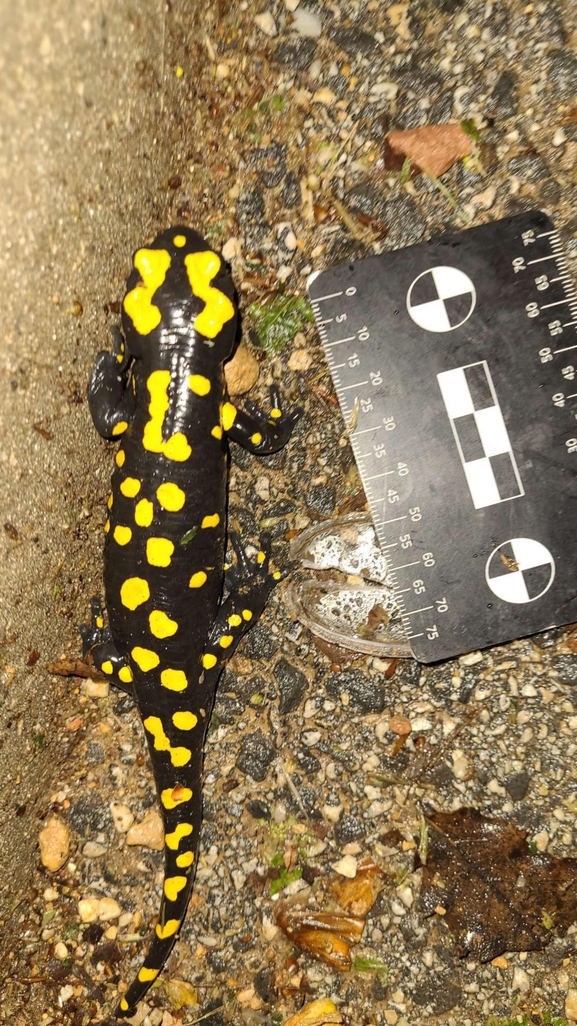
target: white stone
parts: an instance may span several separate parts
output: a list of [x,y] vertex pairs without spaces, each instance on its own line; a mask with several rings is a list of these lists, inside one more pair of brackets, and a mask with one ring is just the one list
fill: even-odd
[[529,682],[523,685],[521,692],[522,696],[527,697],[537,697],[537,690],[533,684]]
[[406,886],[401,887],[397,888],[397,894],[405,906],[408,908],[412,907],[414,899],[413,891],[410,887]]
[[300,0],[285,0],[285,6],[289,12],[294,13],[299,6]]
[[462,750],[458,749],[452,753],[453,767],[453,773],[456,779],[461,781],[466,779],[470,771],[470,764]]
[[433,725],[429,719],[423,716],[417,716],[416,718],[411,720],[411,725],[413,732],[426,731],[431,730]]
[[110,686],[108,681],[94,681],[89,678],[84,680],[81,686],[81,691],[85,696],[93,698],[104,698],[108,697]]
[[277,35],[277,25],[271,12],[267,11],[255,16],[255,25],[264,33],[271,38]]
[[55,946],[54,950],[54,954],[57,959],[61,960],[65,960],[69,956],[69,952],[67,946],[62,942],[58,942]]
[[519,992],[524,993],[530,989],[531,985],[530,978],[525,970],[518,966],[514,969],[512,985],[512,991],[518,990]]
[[242,255],[242,244],[240,239],[236,237],[232,237],[227,240],[222,248],[222,254],[225,260],[232,261],[241,257]]
[[122,911],[121,906],[114,899],[105,897],[99,900],[98,918],[102,921],[107,921],[121,917]]
[[324,817],[333,823],[337,823],[339,820],[343,810],[343,805],[329,805],[327,804],[322,807],[321,811]]
[[547,849],[549,842],[549,834],[543,830],[534,836],[533,840],[534,840],[536,847],[539,852],[543,852]]
[[567,138],[564,129],[561,127],[555,131],[552,141],[552,145],[556,147],[560,146],[565,142]]
[[230,873],[236,890],[239,891],[243,888],[246,881],[246,875],[240,870],[234,870]]
[[458,659],[460,663],[465,666],[471,666],[477,664],[483,660],[483,654],[479,651],[476,651],[465,654]]
[[350,879],[354,879],[357,874],[357,859],[351,855],[346,855],[337,862],[332,863],[332,867],[338,874]]
[[110,809],[116,830],[121,833],[126,833],[130,828],[134,821],[134,816],[128,806],[120,802],[112,801],[110,804]]
[[314,13],[304,8],[300,7],[293,12],[293,22],[291,27],[301,36],[312,38],[317,38],[321,35],[322,29],[322,23],[320,18]]

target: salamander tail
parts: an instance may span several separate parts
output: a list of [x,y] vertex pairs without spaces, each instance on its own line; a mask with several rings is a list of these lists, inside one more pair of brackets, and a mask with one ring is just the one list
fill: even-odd
[[[154,938],[136,978],[120,1002],[115,1014],[119,1019],[135,1015],[137,1003],[144,997],[161,970],[175,943],[185,915],[194,880],[196,855],[199,837],[201,818],[200,786],[202,766],[202,746],[193,750],[186,750],[189,757],[188,763],[175,771],[173,760],[174,753],[185,749],[170,749],[168,760],[163,750],[158,754],[152,750],[154,769],[162,807],[165,831],[165,869],[162,900]],[[148,731],[152,728],[144,719]]]

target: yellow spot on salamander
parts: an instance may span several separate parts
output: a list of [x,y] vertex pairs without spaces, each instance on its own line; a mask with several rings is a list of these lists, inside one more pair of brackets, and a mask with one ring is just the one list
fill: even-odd
[[260,550],[257,555],[257,560],[256,560],[259,565],[263,563],[265,561],[266,557],[265,553],[261,550]]
[[217,657],[213,654],[208,653],[208,654],[203,655],[202,664],[205,669],[209,669],[214,667],[217,662]]
[[128,476],[120,485],[120,490],[125,497],[134,498],[140,490],[141,486],[140,480]]
[[281,410],[277,408],[273,408],[270,412],[269,416],[274,419],[278,419],[282,416],[282,412]]
[[228,432],[233,425],[237,414],[237,409],[231,402],[225,402],[221,408],[221,427]]
[[141,527],[149,527],[152,522],[154,513],[154,508],[152,502],[147,499],[141,499],[136,505],[134,514],[136,524]]
[[109,660],[102,662],[101,669],[103,673],[109,675],[113,673],[113,663]]
[[277,570],[273,572],[272,576],[274,580],[280,580],[282,575],[281,573],[282,572]]
[[119,525],[115,527],[113,534],[114,540],[121,546],[127,545],[130,541],[132,537],[132,529],[126,526]]
[[196,726],[198,719],[196,715],[189,711],[179,711],[172,714],[172,722],[178,729],[187,731],[192,729]]
[[192,450],[184,434],[179,432],[171,436],[165,444],[163,450],[164,455],[168,459],[179,462],[184,462],[190,457]]
[[163,428],[165,416],[169,408],[170,402],[168,395],[168,390],[171,380],[171,373],[167,370],[154,370],[147,379],[147,386],[151,399],[148,409],[150,417],[144,428],[142,444],[147,451],[163,454],[166,458],[179,462],[187,461],[192,451],[184,434],[178,432],[165,441],[163,437]]
[[154,566],[161,567],[169,567],[172,555],[174,551],[174,543],[168,539],[157,537],[147,538],[146,549],[146,554],[148,563]]
[[113,494],[110,494],[110,495],[107,500],[107,506],[109,510],[112,509],[113,503],[113,498],[114,500]]
[[184,505],[186,497],[185,492],[177,485],[171,482],[161,484],[157,489],[156,496],[161,506],[166,510],[170,512],[178,512]]
[[179,805],[189,801],[192,797],[192,790],[181,785],[177,785],[173,788],[168,788],[161,791],[161,804],[167,809],[173,809]]
[[107,520],[105,523],[104,528],[104,532],[107,533],[110,531],[110,520]]
[[229,625],[235,627],[240,625],[242,621],[241,617],[237,614],[232,614],[228,619]]
[[211,386],[211,382],[206,376],[195,374],[188,377],[189,388],[196,394],[200,396],[205,396],[210,392]]
[[165,835],[165,840],[166,846],[172,850],[178,850],[180,840],[193,833],[193,826],[188,823],[179,823],[173,832]]
[[161,671],[161,684],[169,690],[180,691],[185,690],[188,686],[188,681],[186,675],[182,670],[177,670],[168,668]]
[[172,919],[167,921],[164,925],[157,924],[156,929],[156,935],[161,939],[165,939],[174,935],[179,930],[181,920]]
[[121,467],[125,464],[126,455],[125,450],[120,449],[116,454],[115,458],[116,466]]
[[256,432],[251,436],[250,440],[253,445],[257,445],[261,443],[263,439],[262,435],[258,432]]
[[219,524],[220,520],[220,515],[216,513],[214,514],[205,516],[201,523],[201,528],[211,528],[215,527]]
[[158,751],[168,751],[172,764],[177,767],[181,767],[185,765],[190,761],[192,752],[188,749],[183,747],[173,747],[165,733],[160,718],[156,716],[150,716],[143,720],[144,728],[150,732],[154,739],[154,748]]
[[172,241],[174,245],[180,248],[184,247],[186,244],[186,236],[182,235],[183,234],[179,234],[174,236]]
[[119,679],[125,683],[129,683],[133,681],[133,675],[131,670],[129,666],[122,666],[118,672]]
[[221,440],[223,433],[222,426],[218,425],[214,427],[213,427],[211,431],[211,435],[217,439]]
[[207,579],[207,574],[203,571],[198,571],[191,576],[189,583],[189,587],[194,588],[199,588],[203,586]]
[[138,980],[141,982],[149,982],[155,980],[161,970],[155,969],[144,967],[142,967],[138,974]]
[[144,578],[134,577],[124,581],[120,590],[121,603],[127,608],[133,611],[139,606],[148,600],[150,596],[150,589],[148,583]]
[[178,623],[173,620],[165,613],[159,610],[153,610],[149,616],[149,624],[151,633],[156,637],[161,639],[172,636],[178,631]]
[[118,436],[122,434],[126,431],[128,427],[128,423],[125,421],[120,421],[113,427],[112,433],[114,436]]
[[212,340],[221,331],[223,324],[233,318],[235,310],[231,300],[217,288],[212,287],[210,283],[217,274],[221,266],[221,259],[211,251],[206,251],[188,254],[184,259],[189,281],[193,294],[205,301],[205,307],[195,319],[194,327],[200,334]]
[[129,1007],[128,1001],[124,998],[123,997],[120,1001],[120,1006],[121,1010],[125,1011],[129,1009],[130,1005]]
[[130,317],[137,332],[142,335],[147,335],[159,325],[161,320],[161,311],[152,302],[155,292],[163,283],[171,263],[170,255],[166,250],[158,249],[139,249],[134,256],[134,266],[141,275],[142,283],[138,285],[125,296],[123,303],[126,314]]
[[185,888],[187,881],[187,877],[181,876],[174,876],[166,879],[164,883],[164,893],[167,899],[173,902],[177,900],[179,892]]
[[232,644],[233,640],[233,635],[224,635],[219,639],[219,643],[220,647],[224,648],[228,648]]
[[159,656],[155,652],[136,645],[131,651],[131,656],[143,672],[147,672],[157,667],[160,662]]
[[194,861],[194,851],[186,851],[179,855],[176,859],[176,865],[180,868],[188,868]]
[[253,615],[252,611],[248,609],[244,609],[243,611],[242,609],[242,616],[245,621],[249,621],[252,619]]
[[102,617],[98,616],[96,618],[96,626],[101,629],[104,627],[104,621]]

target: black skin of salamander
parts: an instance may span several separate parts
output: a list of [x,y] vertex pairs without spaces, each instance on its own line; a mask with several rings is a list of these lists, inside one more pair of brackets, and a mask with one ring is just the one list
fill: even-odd
[[[236,411],[233,424],[225,424],[221,437],[212,429],[221,422],[220,406],[228,401],[222,366],[233,351],[237,334],[237,308],[233,283],[223,261],[210,284],[231,300],[235,313],[210,340],[197,332],[194,321],[206,302],[193,293],[184,264],[185,255],[211,250],[201,236],[181,225],[161,233],[148,248],[168,251],[171,265],[151,299],[162,315],[158,327],[142,335],[123,307],[123,335],[113,330],[113,352],[99,352],[90,378],[88,396],[94,424],[104,438],[121,442],[113,475],[105,549],[105,591],[109,626],[105,628],[99,601],[92,599],[92,622],[81,627],[84,649],[113,684],[135,697],[142,721],[159,723],[170,747],[190,750],[186,765],[174,765],[172,752],[155,746],[159,735],[146,730],[157,789],[172,796],[173,808],[161,805],[166,835],[174,836],[173,847],[165,847],[165,880],[178,878],[178,893],[163,894],[157,930],[140,972],[115,1013],[119,1017],[132,1016],[173,947],[186,910],[192,888],[201,823],[201,785],[204,742],[219,675],[244,633],[255,623],[280,575],[269,568],[268,542],[262,541],[258,560],[249,560],[235,537],[229,537],[238,556],[232,568],[224,572],[227,484],[228,438],[257,454],[271,454],[286,444],[301,412],[280,413],[278,391],[271,389],[271,413]],[[143,447],[143,431],[151,419],[149,379],[154,371],[169,371],[168,404],[161,427],[164,441],[176,433],[184,433],[192,451],[187,459],[176,460]],[[135,578],[146,581],[150,596],[131,610],[119,598],[124,581]],[[149,565],[146,544],[149,538],[167,539],[174,547],[168,566]],[[160,484],[175,483],[186,497],[180,510],[165,510],[155,495]],[[151,634],[149,614],[160,610],[179,626],[174,634],[161,639]],[[143,672],[130,653],[136,646],[154,652],[160,659],[157,666]],[[162,685],[161,674],[166,669],[181,671],[185,689],[176,690]],[[154,504],[148,527],[135,522],[135,508],[143,498]],[[188,385],[189,375],[199,375],[210,382],[209,394],[197,395]],[[177,730],[172,716],[193,712],[196,726]],[[137,495],[125,495],[120,488],[128,477],[138,483]],[[132,530],[128,544],[115,541],[115,530],[118,526]],[[127,294],[142,281],[135,268],[127,281]],[[190,580],[202,570],[207,580],[199,587],[191,587]],[[204,517],[217,515],[217,526],[201,527]],[[185,823],[188,834],[177,841],[178,827]],[[190,866],[177,865],[177,857],[188,859],[193,858]],[[215,665],[203,667],[208,652]],[[166,928],[175,930],[168,936],[158,935]]]

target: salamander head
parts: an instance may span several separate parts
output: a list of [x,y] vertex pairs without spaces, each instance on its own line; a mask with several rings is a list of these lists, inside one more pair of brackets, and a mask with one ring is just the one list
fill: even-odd
[[160,233],[151,245],[138,249],[133,258],[133,269],[128,279],[122,310],[123,327],[132,353],[140,353],[149,344],[156,345],[183,338],[196,342],[217,362],[222,362],[232,353],[236,330],[236,306],[233,282],[221,257],[211,249],[199,234],[187,227],[177,226]]

